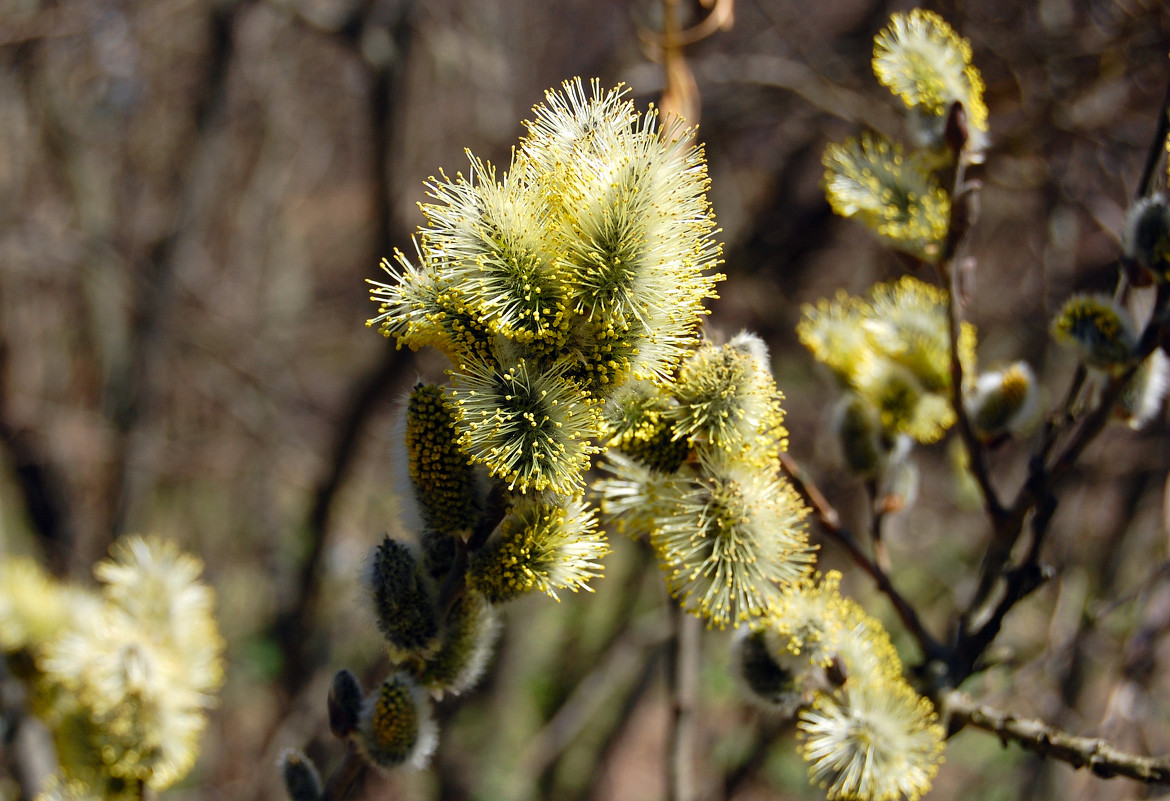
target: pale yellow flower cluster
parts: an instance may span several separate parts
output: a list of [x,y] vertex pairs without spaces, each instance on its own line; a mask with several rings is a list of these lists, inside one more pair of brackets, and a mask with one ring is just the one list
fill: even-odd
[[706,342],[682,364],[673,383],[664,387],[639,384],[617,398],[609,415],[610,450],[605,467],[611,475],[595,484],[603,511],[621,531],[649,540],[666,575],[669,589],[685,608],[719,627],[764,615],[783,584],[800,580],[811,568],[813,557],[804,527],[806,507],[780,471],[778,453],[786,444],[779,394],[771,375],[766,348],[758,338],[745,332],[721,347]]
[[818,580],[810,578],[785,586],[767,616],[740,633],[736,667],[748,694],[764,706],[790,715],[798,711],[798,734],[812,780],[826,789],[828,799],[855,799],[859,801],[915,801],[928,790],[941,758],[944,734],[930,701],[918,695],[903,677],[903,666],[881,623],[839,592],[840,574],[834,571]]
[[[958,158],[970,164],[982,161],[987,139],[988,112],[983,100],[983,81],[972,61],[971,47],[937,14],[917,8],[908,14],[894,13],[888,26],[876,36],[873,66],[877,78],[903,102],[918,149],[908,152],[900,145],[872,132],[826,148],[824,155],[826,197],[836,214],[857,219],[895,247],[924,261],[935,262],[942,256],[949,229],[952,203],[948,189],[940,181],[938,171],[950,167]],[[951,118],[956,105],[963,110],[963,124]]]
[[[504,173],[470,154],[469,174],[431,178],[413,259],[400,252],[383,265],[391,280],[371,283],[379,312],[369,323],[403,347],[435,347],[451,359],[445,385],[419,384],[404,406],[401,496],[419,548],[386,538],[370,558],[367,580],[378,627],[388,642],[396,672],[368,695],[351,679],[339,678],[334,706],[349,724],[341,727],[370,762],[383,768],[424,764],[435,741],[429,698],[466,690],[481,673],[495,633],[494,606],[529,593],[589,590],[609,547],[593,507],[585,500],[585,479],[603,432],[603,409],[636,382],[666,383],[697,344],[706,299],[714,297],[719,257],[703,152],[692,143],[693,131],[678,124],[660,125],[656,110],[641,115],[622,87],[609,91],[574,80],[546,93]],[[753,447],[739,430],[728,429],[728,449]],[[295,759],[284,767],[286,777],[301,775]],[[775,415],[768,399],[752,415]]]
[[95,574],[103,586],[98,594],[52,580],[30,559],[8,558],[0,566],[0,649],[8,657],[24,654],[32,668],[27,675],[35,712],[52,731],[61,773],[46,790],[46,798],[140,799],[144,787],[161,790],[186,775],[195,762],[207,712],[223,679],[222,656],[223,644],[213,615],[214,593],[200,581],[201,563],[169,542],[154,538],[128,537],[114,544],[111,558],[96,565]]
[[[816,306],[806,305],[796,331],[802,343],[831,370],[844,387],[855,407],[847,410],[842,430],[850,435],[845,444],[846,456],[863,476],[878,473],[899,435],[905,434],[922,443],[938,441],[955,420],[950,401],[950,339],[946,291],[906,275],[897,282],[874,285],[866,299],[840,293],[833,301],[821,300]],[[968,370],[975,363],[975,327],[965,323],[960,331],[959,356]],[[872,460],[857,455],[872,451]]]

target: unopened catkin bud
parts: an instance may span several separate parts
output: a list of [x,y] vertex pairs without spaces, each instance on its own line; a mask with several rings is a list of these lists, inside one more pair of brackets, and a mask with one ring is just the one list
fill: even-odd
[[479,516],[478,491],[474,468],[458,444],[454,416],[440,386],[419,384],[412,392],[406,406],[405,441],[408,458],[408,471],[421,517],[428,528],[445,533],[467,530],[474,526]]
[[364,756],[373,764],[386,770],[407,764],[419,769],[426,766],[437,742],[437,729],[431,715],[430,702],[425,693],[407,673],[399,672],[390,676],[365,700],[355,740]]
[[1133,359],[1136,337],[1132,318],[1126,310],[1110,298],[1100,295],[1075,295],[1068,300],[1054,321],[1052,328],[1053,336],[1059,343],[1075,348],[1087,365],[1108,371],[1126,367]]
[[367,580],[378,627],[389,643],[392,656],[398,660],[408,656],[430,653],[437,645],[438,617],[432,589],[412,551],[405,545],[387,537],[372,553],[367,572]]
[[797,684],[796,674],[773,660],[766,643],[767,632],[760,630],[753,630],[747,627],[740,627],[732,639],[732,664],[735,676],[750,701],[761,708],[791,716],[801,704],[802,696]]
[[1017,435],[1024,432],[1035,422],[1039,406],[1037,384],[1034,374],[1028,364],[1021,361],[1012,364],[1004,369],[985,372],[977,378],[974,389],[965,400],[969,417],[976,432],[982,439],[990,439],[1003,434]]
[[851,472],[860,477],[871,478],[881,471],[886,461],[888,449],[879,411],[863,397],[849,392],[841,400],[834,418],[834,426],[845,462]]
[[1162,409],[1170,384],[1170,359],[1160,350],[1155,350],[1139,366],[1122,394],[1115,409],[1115,417],[1135,430],[1139,430],[1152,420]]
[[1159,282],[1170,280],[1170,208],[1164,198],[1156,195],[1144,198],[1135,203],[1127,212],[1126,223],[1122,246],[1125,257],[1146,269]]
[[313,762],[301,750],[290,748],[282,752],[278,760],[278,764],[290,801],[320,801],[323,791],[320,776]]
[[418,680],[438,698],[446,693],[458,694],[472,687],[483,673],[497,632],[497,620],[493,608],[480,593],[468,590],[452,605],[444,623],[439,650],[422,665]]
[[337,738],[346,738],[356,729],[364,698],[364,692],[357,677],[346,668],[335,673],[330,689],[327,701],[330,730]]

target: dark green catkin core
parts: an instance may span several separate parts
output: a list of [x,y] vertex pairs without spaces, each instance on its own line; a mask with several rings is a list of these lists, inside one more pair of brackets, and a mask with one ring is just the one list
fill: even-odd
[[482,669],[493,632],[493,611],[483,595],[469,590],[459,597],[448,612],[443,631],[439,650],[425,662],[418,674],[419,683],[432,691],[459,693],[468,688],[477,680]]
[[384,634],[397,656],[430,652],[437,645],[438,625],[437,615],[431,589],[415,557],[407,547],[387,537],[374,553],[370,571],[370,587],[379,630]]
[[408,760],[419,738],[420,730],[420,717],[411,683],[396,673],[385,680],[373,698],[369,699],[359,732],[360,741],[367,757],[382,768],[393,768]]
[[766,647],[764,634],[760,632],[753,632],[746,637],[741,646],[742,650],[739,668],[743,679],[748,688],[763,700],[771,704],[778,704],[795,691],[795,678],[792,673],[779,665],[773,660]]

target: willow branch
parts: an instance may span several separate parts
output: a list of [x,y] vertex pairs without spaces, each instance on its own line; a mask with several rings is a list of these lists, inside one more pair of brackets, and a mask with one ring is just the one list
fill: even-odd
[[1088,768],[1096,775],[1103,778],[1124,777],[1150,784],[1170,783],[1170,755],[1154,757],[1137,755],[1121,751],[1103,739],[1072,735],[1040,720],[1017,717],[1010,713],[976,702],[965,694],[957,691],[950,691],[940,699],[942,708],[952,721],[952,728],[970,726],[995,734],[1003,743],[1014,742],[1025,749],[1044,757],[1058,760],[1079,768]]
[[697,801],[698,793],[696,777],[697,737],[696,726],[700,661],[701,622],[698,618],[686,613],[677,604],[671,603],[671,612],[674,631],[669,671],[672,706],[672,723],[669,734],[668,801]]
[[993,486],[985,448],[975,432],[963,399],[964,371],[959,352],[962,323],[959,294],[954,275],[958,271],[951,269],[946,272],[952,274],[951,284],[948,288],[948,305],[951,393],[951,401],[956,418],[956,426],[968,454],[969,468],[979,485],[984,498],[985,506],[994,523],[1004,516],[1004,508]]
[[578,736],[615,688],[627,683],[644,665],[646,652],[661,645],[668,637],[669,628],[665,619],[659,614],[654,614],[623,631],[597,660],[592,670],[577,684],[572,693],[540,731],[531,738],[529,747],[519,761],[519,775],[536,776],[544,772]]
[[846,550],[852,560],[872,578],[880,591],[889,599],[902,623],[915,639],[927,661],[945,657],[944,647],[925,628],[915,609],[893,585],[887,573],[872,559],[867,555],[851,532],[840,524],[840,516],[813,481],[788,453],[781,453],[780,458],[783,468],[802,497],[814,510],[823,530],[830,539]]
[[1151,144],[1141,178],[1137,186],[1136,195],[1139,199],[1153,193],[1155,184],[1156,167],[1162,157],[1165,141],[1170,132],[1170,84],[1168,84],[1162,105],[1155,134]]
[[358,786],[363,779],[368,769],[368,765],[358,752],[355,746],[351,742],[342,761],[333,771],[326,782],[321,801],[342,801]]

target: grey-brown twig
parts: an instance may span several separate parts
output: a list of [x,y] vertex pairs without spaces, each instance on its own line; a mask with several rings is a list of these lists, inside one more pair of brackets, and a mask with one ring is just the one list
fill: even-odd
[[1059,760],[1078,768],[1089,768],[1097,777],[1108,778],[1121,776],[1150,784],[1170,783],[1170,755],[1154,757],[1137,755],[1121,751],[1102,739],[1072,735],[1041,721],[1018,717],[1010,713],[976,702],[965,694],[958,691],[950,691],[940,698],[940,708],[952,720],[952,727],[971,726],[996,734],[1003,743],[1014,742],[1026,749],[1042,756]]

